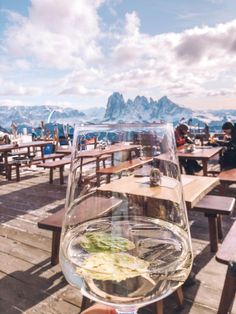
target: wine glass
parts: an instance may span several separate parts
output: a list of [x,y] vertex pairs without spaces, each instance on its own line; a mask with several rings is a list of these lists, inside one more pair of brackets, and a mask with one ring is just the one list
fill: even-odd
[[[141,307],[166,297],[183,284],[190,272],[192,264],[192,252],[188,221],[184,199],[173,128],[170,124],[155,124],[88,125],[76,126],[74,133],[72,159],[68,181],[66,200],[66,209],[62,231],[60,254],[60,262],[64,275],[70,284],[79,288],[82,294],[88,298],[114,307],[118,313],[134,314]],[[93,137],[101,139],[105,136],[111,144],[103,149],[96,148],[88,150],[82,150],[81,140]]]

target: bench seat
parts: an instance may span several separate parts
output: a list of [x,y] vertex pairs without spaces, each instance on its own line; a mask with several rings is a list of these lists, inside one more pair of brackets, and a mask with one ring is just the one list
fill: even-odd
[[61,159],[66,155],[62,154],[57,154],[53,153],[55,154],[49,154],[42,156],[37,156],[31,159],[26,156],[29,154],[24,154],[25,156],[26,157],[21,159],[23,160],[14,160],[14,159],[8,162],[8,172],[7,170],[8,176],[8,180],[11,180],[12,176],[12,169],[15,168],[16,170],[16,180],[19,181],[20,181],[20,167],[22,167],[28,165],[29,167],[32,165],[36,165],[42,161],[49,160],[51,159],[54,160],[58,158]]
[[34,157],[31,161],[31,164],[36,164],[41,162],[42,161],[53,159],[51,160],[55,161],[57,159],[61,159],[66,156],[64,155],[66,154],[60,153],[53,153],[51,154],[47,154],[43,156],[38,156]]
[[218,239],[222,239],[223,235],[221,221],[221,215],[230,215],[233,210],[235,202],[235,198],[231,197],[227,197],[214,195],[207,195],[197,203],[193,209],[194,211],[203,212],[208,219],[209,230],[209,234],[211,249],[212,252],[216,252],[218,249]]
[[219,250],[216,255],[216,260],[220,263],[228,265],[228,267],[226,275],[223,289],[219,306],[217,314],[224,314],[229,313],[233,303],[236,291],[236,223],[235,221],[230,230],[224,240]]
[[[90,220],[94,218],[102,217],[108,212],[120,205],[122,201],[114,197],[108,198],[100,196],[92,196],[83,201],[83,206],[80,205],[80,215],[81,213],[80,221]],[[56,265],[58,262],[59,251],[61,230],[63,218],[65,213],[65,209],[63,209],[38,222],[38,228],[49,230],[53,232],[52,242],[51,259],[51,265]],[[86,214],[86,217],[82,216]]]
[[139,158],[122,162],[115,166],[104,168],[97,170],[98,182],[98,187],[100,183],[100,176],[102,175],[106,175],[107,177],[106,182],[109,183],[110,181],[111,175],[116,174],[120,174],[124,171],[136,169],[136,168],[140,167],[145,164],[152,161],[152,158],[150,157],[141,157],[143,158]]
[[63,174],[64,170],[64,166],[70,164],[71,160],[71,159],[67,157],[60,160],[47,162],[37,164],[37,167],[40,167],[45,169],[49,169],[50,170],[49,177],[49,181],[51,185],[53,182],[53,173],[54,169],[59,168],[60,178],[60,184],[64,184],[64,179]]
[[236,168],[232,169],[226,170],[220,172],[219,177],[221,185],[221,193],[224,195],[228,187],[233,184],[236,184]]

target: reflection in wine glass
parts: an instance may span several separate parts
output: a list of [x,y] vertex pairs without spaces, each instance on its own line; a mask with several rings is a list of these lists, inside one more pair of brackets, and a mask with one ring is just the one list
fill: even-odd
[[[83,295],[93,300],[107,304],[114,307],[118,313],[136,313],[139,308],[165,297],[181,286],[190,273],[192,262],[192,254],[186,210],[184,202],[173,129],[171,125],[167,124],[141,125],[105,125],[99,126],[91,125],[76,128],[74,136],[72,161],[67,190],[66,203],[66,212],[63,224],[60,255],[60,261],[63,272],[69,283],[79,288]],[[95,149],[91,150],[81,150],[81,141],[94,134],[98,135],[101,140],[106,136],[108,131],[115,144],[104,150]],[[106,154],[112,156],[110,163],[104,168],[100,169],[100,161]],[[160,180],[154,184],[149,175],[158,174]],[[104,174],[104,178],[99,177],[99,182],[95,180],[98,173]],[[139,171],[139,176],[134,173],[143,166],[145,171]],[[123,161],[125,155],[128,160]]]

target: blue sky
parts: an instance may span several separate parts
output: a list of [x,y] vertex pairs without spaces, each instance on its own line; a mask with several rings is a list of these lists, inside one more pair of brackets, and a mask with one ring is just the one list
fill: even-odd
[[107,99],[112,92],[119,91],[124,95],[125,100],[141,95],[158,99],[165,95],[178,104],[197,109],[236,108],[236,4],[235,0],[91,0],[0,0],[0,105],[54,105],[74,107],[81,110],[95,106],[106,106]]

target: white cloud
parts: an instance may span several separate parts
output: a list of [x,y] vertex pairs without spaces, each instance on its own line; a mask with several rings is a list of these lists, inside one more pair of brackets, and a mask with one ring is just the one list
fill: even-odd
[[23,101],[18,99],[17,100],[15,99],[8,98],[1,100],[1,105],[4,106],[18,106],[25,105],[25,101],[24,103]]
[[160,93],[160,95],[165,94],[181,97],[189,95],[199,95],[203,93],[208,94],[204,86],[211,80],[216,80],[229,73],[236,64],[236,20],[224,24],[220,24],[213,27],[206,26],[193,28],[180,33],[169,33],[151,36],[151,35],[141,33],[139,29],[139,23],[137,15],[133,13],[132,15],[126,17],[126,33],[122,36],[120,41],[113,47],[112,56],[115,70],[109,80],[110,83],[115,82],[122,88],[126,89],[130,88],[139,90],[145,87],[150,90],[156,88]]
[[[5,72],[14,70],[27,71],[40,69],[40,79],[44,86],[44,94],[53,96],[57,98],[80,96],[93,102],[99,99],[100,104],[103,95],[105,105],[107,96],[115,90],[124,93],[126,98],[139,94],[143,94],[157,98],[164,95],[183,99],[202,96],[211,97],[226,95],[233,96],[235,92],[227,84],[221,86],[224,77],[233,78],[232,70],[236,65],[236,20],[213,27],[204,26],[192,28],[180,33],[167,33],[152,35],[140,32],[141,20],[136,12],[126,13],[123,26],[119,16],[114,23],[115,29],[108,25],[103,24],[98,10],[105,0],[70,0],[70,6],[67,0],[32,0],[28,18],[15,13],[8,12],[11,23],[7,28],[0,49],[5,58],[1,57],[0,69]],[[35,95],[40,93],[40,89],[34,86],[33,81],[24,85],[13,83],[0,85],[0,95]],[[106,0],[109,9],[115,9],[115,5],[123,0],[118,0],[114,3],[110,0]],[[101,32],[100,25],[108,26],[107,32]],[[79,97],[74,97],[75,104]],[[42,77],[46,67],[45,78]],[[214,80],[214,84],[208,84]],[[50,76],[46,76],[51,71]]]
[[98,84],[98,82],[102,82],[104,74],[103,70],[96,68],[92,67],[90,68],[86,68],[79,70],[73,71],[69,74],[63,78],[55,82],[54,81],[54,86],[58,89],[60,89],[59,95],[65,95],[63,94],[72,95],[80,95],[82,96],[89,95],[93,96],[98,95],[104,95],[105,92],[101,89],[97,88]]
[[134,36],[138,35],[140,26],[140,20],[136,12],[131,12],[133,13],[126,13],[126,22],[125,29],[128,35]]
[[64,69],[71,68],[77,66],[79,67],[85,63],[99,58],[102,56],[100,48],[96,41],[100,35],[99,21],[99,17],[97,13],[97,8],[102,4],[103,0],[70,0],[69,6],[67,0],[32,0],[32,5],[29,11],[29,17],[23,17],[16,13],[10,15],[12,26],[8,27],[5,33],[5,43],[9,53],[17,58],[27,57],[34,58],[40,66]]
[[28,71],[32,69],[32,66],[30,62],[29,62],[25,59],[17,59],[11,60],[5,57],[0,57],[0,72],[1,74],[6,73],[10,73],[10,72],[14,75],[20,71]]
[[28,86],[8,81],[6,83],[5,81],[0,79],[0,96],[38,96],[40,95],[42,91],[41,88],[32,86]]
[[211,90],[207,91],[206,95],[209,96],[234,96],[236,95],[236,91],[235,90],[227,89],[220,89],[216,90]]
[[104,95],[105,94],[103,90],[94,88],[86,88],[85,86],[79,85],[81,86],[75,86],[65,89],[59,93],[61,94],[59,95],[74,95],[87,96],[91,96]]

